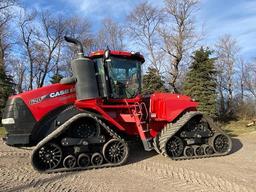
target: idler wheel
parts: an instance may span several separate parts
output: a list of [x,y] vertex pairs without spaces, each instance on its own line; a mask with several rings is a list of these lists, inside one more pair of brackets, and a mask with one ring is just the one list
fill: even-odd
[[60,147],[57,144],[53,143],[48,143],[46,144],[40,148],[39,149],[32,157],[32,163],[35,169],[39,170],[40,171],[50,170],[56,168],[60,163],[62,159],[62,151]]
[[184,150],[184,156],[189,157],[195,156],[194,155],[194,151],[193,147],[189,146],[186,146]]
[[230,142],[228,137],[226,135],[222,134],[219,134],[215,135],[212,141],[212,145],[215,151],[219,153],[224,153],[228,151],[229,149],[230,151],[230,146],[229,142]]
[[106,143],[103,148],[103,154],[106,161],[110,163],[117,164],[123,163],[127,160],[128,154],[128,147],[126,143],[122,140],[116,139],[112,139]]
[[89,155],[83,153],[79,155],[77,162],[79,167],[85,167],[89,166],[90,162],[90,158]]
[[100,133],[100,127],[98,123],[93,119],[89,118],[81,118],[71,124],[71,130],[73,130],[73,133],[74,137],[81,138],[91,138],[99,135]]
[[204,155],[204,148],[201,146],[196,146],[195,149],[195,153],[197,156],[201,156]]
[[74,168],[76,164],[76,159],[73,155],[69,155],[66,157],[65,158],[63,161],[63,166],[66,168],[71,169],[69,168]]
[[99,153],[94,153],[91,158],[91,161],[92,165],[97,166],[101,165],[102,164],[104,159],[103,160],[103,156]]
[[165,145],[166,152],[169,157],[179,157],[183,154],[184,148],[184,144],[181,138],[177,137],[178,136],[175,136],[171,137],[166,143],[166,147]]

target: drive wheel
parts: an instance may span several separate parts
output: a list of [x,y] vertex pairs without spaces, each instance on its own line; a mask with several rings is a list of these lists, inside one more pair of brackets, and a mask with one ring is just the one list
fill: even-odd
[[169,157],[179,157],[183,154],[184,148],[184,144],[181,138],[177,137],[178,136],[174,136],[170,138],[167,142],[165,148],[166,148],[166,152]]
[[120,164],[124,163],[127,159],[128,155],[128,147],[125,141],[117,139],[112,139],[105,144],[103,148],[103,154],[106,161],[110,163],[116,164]]
[[104,159],[103,160],[103,156],[99,153],[94,153],[91,158],[91,161],[92,165],[97,166],[101,165],[102,164]]
[[89,155],[82,153],[84,154],[80,154],[78,158],[78,159],[77,163],[78,161],[78,166],[81,167],[85,167],[89,166],[90,162],[90,158]]
[[220,134],[216,135],[213,139],[213,145],[212,145],[215,151],[219,153],[224,153],[228,151],[229,149],[229,141],[228,137],[223,134]]
[[76,164],[76,159],[73,155],[69,155],[66,157],[65,158],[63,161],[63,166],[66,168],[71,169],[69,168],[74,168]]
[[60,163],[62,159],[62,151],[60,147],[57,144],[53,143],[47,143],[46,145],[42,146],[34,156],[32,160],[35,167],[36,168],[39,170],[50,170],[56,168]]

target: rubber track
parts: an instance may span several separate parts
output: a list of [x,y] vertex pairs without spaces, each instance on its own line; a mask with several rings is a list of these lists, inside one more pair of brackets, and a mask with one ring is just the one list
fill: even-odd
[[[37,170],[38,169],[34,166],[32,158],[39,149],[48,142],[57,137],[66,130],[71,123],[82,117],[88,117],[93,119],[101,125],[109,134],[113,139],[118,139],[122,140],[122,138],[108,126],[100,119],[101,117],[97,115],[96,117],[95,113],[93,116],[91,113],[79,113],[71,118],[59,127],[38,143],[34,150],[33,150],[31,158],[31,162],[34,168]],[[126,162],[122,162],[120,163],[114,164],[108,163],[98,166],[89,166],[84,168],[78,167],[73,168],[69,169],[65,168],[61,168],[50,170],[43,171],[39,170],[37,171],[42,172],[50,173],[61,172],[67,172],[71,171],[84,170],[100,168],[113,167],[120,166],[120,165],[125,163]],[[128,158],[128,153],[127,156]]]
[[224,153],[215,153],[211,155],[194,156],[190,157],[184,157],[186,156],[178,157],[170,157],[174,160],[185,160],[190,159],[207,158],[221,156],[227,155],[231,150],[232,148],[232,142],[230,138],[224,131],[219,128],[213,123],[212,119],[204,115],[201,112],[195,111],[191,112],[188,112],[181,117],[177,122],[168,124],[162,129],[160,133],[154,141],[156,146],[155,150],[160,152],[163,156],[168,157],[165,148],[167,141],[179,131],[189,120],[195,116],[199,115],[203,115],[203,118],[205,118],[209,124],[213,132],[216,132],[221,133],[228,137],[230,145],[229,144],[229,149]]

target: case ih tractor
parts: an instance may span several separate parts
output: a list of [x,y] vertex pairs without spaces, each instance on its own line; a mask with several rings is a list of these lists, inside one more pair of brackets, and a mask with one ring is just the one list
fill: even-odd
[[71,62],[73,77],[62,79],[60,83],[47,86],[10,97],[7,103],[3,116],[2,123],[8,132],[5,141],[8,145],[17,146],[35,146],[32,153],[31,160],[33,167],[40,172],[50,172],[96,168],[102,167],[117,166],[125,163],[129,154],[128,145],[129,141],[140,139],[146,151],[154,150],[163,155],[175,160],[220,156],[228,154],[232,146],[231,139],[206,116],[196,110],[198,103],[194,102],[190,97],[177,94],[165,93],[156,93],[146,96],[141,96],[141,66],[145,60],[140,53],[107,50],[92,52],[88,57],[84,56],[82,44],[77,40],[65,36],[66,41],[77,45],[79,49],[77,58]]

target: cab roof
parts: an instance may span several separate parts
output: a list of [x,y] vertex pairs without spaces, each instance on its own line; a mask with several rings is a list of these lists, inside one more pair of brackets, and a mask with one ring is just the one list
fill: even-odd
[[[110,55],[120,57],[129,58],[133,58],[142,62],[143,64],[145,61],[145,60],[143,56],[144,55],[142,55],[138,52],[134,52],[122,51],[114,50],[110,50]],[[100,50],[92,52],[89,55],[89,57],[93,59],[94,58],[98,58],[103,56],[105,51],[106,50]]]

